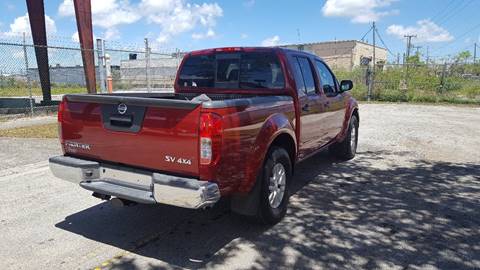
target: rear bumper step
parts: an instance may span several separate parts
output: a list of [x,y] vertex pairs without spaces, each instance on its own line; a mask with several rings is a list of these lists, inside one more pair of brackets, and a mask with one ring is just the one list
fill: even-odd
[[49,159],[50,169],[55,176],[64,180],[75,183],[88,190],[101,194],[108,195],[141,203],[151,204],[158,203],[193,209],[208,207],[216,203],[220,198],[220,192],[217,184],[211,182],[156,173],[128,168],[129,167],[104,165],[98,162],[63,156],[57,156]]

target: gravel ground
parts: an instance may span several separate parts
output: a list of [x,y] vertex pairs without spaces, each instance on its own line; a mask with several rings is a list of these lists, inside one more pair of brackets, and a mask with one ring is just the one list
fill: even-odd
[[15,119],[8,120],[3,122],[0,122],[0,130],[5,129],[10,129],[24,127],[32,126],[37,125],[41,125],[53,123],[57,122],[57,117],[56,115],[54,116],[44,116],[26,117]]
[[105,269],[156,269],[189,268],[248,269],[254,268],[283,269],[299,268],[318,269],[480,269],[480,150],[480,108],[439,106],[367,104],[361,106],[361,122],[359,147],[357,157],[349,162],[338,162],[321,153],[298,165],[295,178],[295,190],[287,216],[282,222],[272,227],[255,225],[229,212],[226,203],[221,203],[208,211],[194,211],[164,206],[139,205],[115,210],[109,203],[99,201],[77,186],[54,178],[48,170],[46,157],[60,153],[56,140],[13,139],[1,138],[0,191],[0,269],[89,269],[97,267]]

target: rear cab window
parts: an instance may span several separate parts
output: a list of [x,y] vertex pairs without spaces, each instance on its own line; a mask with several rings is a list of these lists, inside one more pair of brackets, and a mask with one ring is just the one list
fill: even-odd
[[233,53],[217,52],[217,53],[206,55],[197,55],[189,56],[185,61],[180,71],[178,83],[179,87],[198,88],[251,89],[281,89],[285,87],[285,78],[277,55],[273,52],[237,52]]

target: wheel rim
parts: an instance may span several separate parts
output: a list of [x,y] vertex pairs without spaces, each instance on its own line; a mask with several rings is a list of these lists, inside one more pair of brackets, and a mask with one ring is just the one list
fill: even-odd
[[269,183],[269,195],[268,197],[271,208],[278,208],[282,201],[285,193],[286,179],[286,172],[285,168],[282,163],[278,163],[273,166],[272,172]]
[[356,149],[357,139],[357,129],[355,125],[353,125],[350,132],[350,141],[351,149],[352,153],[355,153]]

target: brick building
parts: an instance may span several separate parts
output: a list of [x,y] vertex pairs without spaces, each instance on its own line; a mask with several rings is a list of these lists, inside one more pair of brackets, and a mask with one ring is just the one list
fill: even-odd
[[[373,45],[361,41],[351,40],[344,41],[334,41],[285,45],[280,47],[299,50],[310,52],[320,57],[333,69],[351,70],[356,67],[368,64],[372,65],[373,51]],[[376,46],[375,55],[377,65],[379,69],[387,62],[387,50],[384,48]]]

